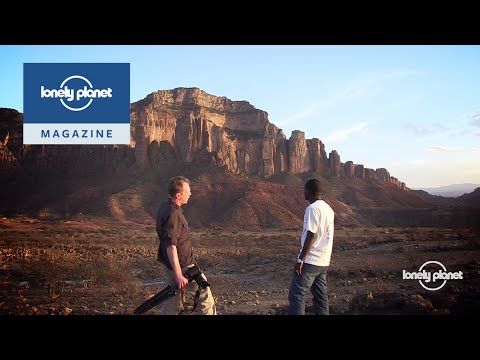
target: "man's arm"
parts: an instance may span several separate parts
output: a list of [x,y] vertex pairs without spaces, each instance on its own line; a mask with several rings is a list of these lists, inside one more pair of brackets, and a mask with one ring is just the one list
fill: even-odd
[[188,279],[184,277],[181,271],[181,269],[178,258],[177,247],[174,245],[169,245],[171,246],[167,246],[167,252],[169,260],[175,274],[176,280],[177,285],[179,289],[183,289],[188,283]]
[[178,254],[176,244],[179,235],[178,230],[181,225],[178,216],[174,216],[170,215],[162,220],[160,216],[160,210],[157,218],[157,222],[156,226],[157,232],[161,242],[163,241],[166,245],[167,255],[176,279],[176,283],[179,289],[183,289],[188,282],[188,280],[182,275],[178,257]]
[[305,240],[304,245],[300,254],[299,258],[303,261],[308,253],[309,253],[312,247],[313,246],[315,233],[310,232],[312,231],[307,231],[307,235]]
[[296,263],[294,268],[295,274],[300,275],[301,274],[301,270],[303,266],[303,262],[306,256],[310,251],[314,242],[314,238],[315,234],[310,231],[307,231],[307,233],[305,241],[300,254],[299,257],[302,261],[301,263]]

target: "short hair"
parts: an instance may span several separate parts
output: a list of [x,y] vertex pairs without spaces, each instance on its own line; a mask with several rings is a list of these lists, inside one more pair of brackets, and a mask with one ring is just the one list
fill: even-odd
[[311,195],[316,196],[320,196],[322,191],[322,186],[321,182],[317,179],[309,179],[305,184],[305,188]]
[[169,195],[173,197],[176,194],[181,192],[185,183],[189,184],[190,183],[189,179],[186,178],[182,176],[171,177],[168,183],[168,191]]

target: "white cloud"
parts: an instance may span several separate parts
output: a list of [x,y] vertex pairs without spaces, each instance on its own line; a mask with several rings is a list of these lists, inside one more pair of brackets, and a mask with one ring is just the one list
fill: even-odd
[[277,122],[280,126],[302,119],[311,115],[316,114],[325,109],[338,105],[355,98],[368,96],[373,94],[375,89],[384,81],[390,79],[399,79],[417,75],[419,72],[408,70],[395,70],[395,71],[371,73],[359,76],[351,80],[343,89],[338,91],[331,96],[324,99],[319,100],[291,115],[284,120],[281,120]]
[[426,151],[434,153],[443,152],[457,152],[462,150],[458,148],[457,148],[442,146],[434,146],[427,148]]
[[407,132],[413,135],[418,136],[423,136],[428,135],[432,133],[432,131],[424,127],[417,126],[413,124],[408,123],[403,125],[403,129]]
[[427,161],[423,159],[417,159],[413,160],[401,160],[393,162],[392,161],[391,168],[406,168],[419,167],[423,167],[426,163],[427,165]]
[[362,89],[358,86],[356,87],[351,85],[328,98],[317,102],[306,107],[294,114],[290,116],[285,120],[278,123],[284,125],[307,117],[322,110],[336,105],[355,97],[362,96]]
[[467,130],[459,130],[458,125],[453,126],[450,124],[444,124],[436,123],[426,127],[424,126],[420,126],[410,123],[406,123],[402,126],[403,130],[412,135],[429,139],[432,139],[437,137],[450,136],[448,137],[467,135],[471,132]]
[[338,130],[335,131],[327,135],[324,139],[324,143],[331,142],[340,141],[345,139],[350,135],[354,133],[361,132],[367,129],[369,125],[367,122],[361,122],[359,123],[354,125],[350,127]]
[[[470,124],[475,126],[480,127],[480,110],[477,110],[468,116],[469,120],[470,120]],[[478,136],[478,133],[477,134]]]
[[480,152],[480,147],[476,147],[472,148],[472,151],[475,152]]
[[433,127],[437,129],[440,132],[446,132],[450,130],[449,127],[445,126],[444,124],[436,123],[432,125],[434,126]]
[[[464,114],[446,123],[436,123],[426,126],[420,126],[410,123],[404,123],[402,127],[404,131],[414,136],[432,139],[438,137],[442,137],[446,136],[451,137],[459,137],[468,136],[472,134],[471,126],[480,127],[480,109],[470,114]],[[480,137],[480,131],[475,131],[474,134]]]
[[277,122],[280,125],[284,125],[284,124],[299,120],[308,116],[312,114],[317,110],[318,110],[318,106],[316,105],[311,105],[292,115],[288,118],[286,120]]

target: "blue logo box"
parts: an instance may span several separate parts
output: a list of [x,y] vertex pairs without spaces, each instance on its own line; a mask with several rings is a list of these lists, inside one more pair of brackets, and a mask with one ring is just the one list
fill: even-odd
[[24,63],[24,144],[130,144],[130,63]]

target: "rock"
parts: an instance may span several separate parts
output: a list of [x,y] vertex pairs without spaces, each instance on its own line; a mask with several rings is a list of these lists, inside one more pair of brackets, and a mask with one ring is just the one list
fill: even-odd
[[384,168],[377,168],[375,171],[375,177],[379,180],[387,182],[391,182],[391,177],[388,171]]
[[408,314],[424,314],[429,312],[433,310],[432,304],[430,300],[425,298],[418,294],[414,294],[407,297],[404,305],[402,308],[402,312]]
[[364,179],[365,177],[365,170],[364,165],[360,164],[358,165],[354,165],[354,176],[358,178]]
[[176,166],[178,162],[198,166],[204,166],[214,162],[234,173],[255,174],[267,177],[279,172],[287,170],[286,141],[283,132],[268,121],[268,114],[254,107],[245,101],[232,101],[224,97],[213,96],[197,88],[176,88],[178,89],[160,91],[150,94],[144,99],[131,105],[132,137],[138,167],[169,167]]
[[0,142],[0,169],[4,173],[11,175],[15,170],[16,169],[20,167],[20,165],[17,159],[8,148]]
[[29,282],[27,281],[21,281],[23,282],[18,283],[17,287],[18,285],[18,287],[29,288],[30,286]]
[[345,176],[349,178],[353,178],[354,174],[355,165],[354,165],[352,161],[347,161],[344,166],[344,168]]
[[70,308],[66,307],[63,312],[64,315],[68,315],[72,314],[73,310]]
[[310,167],[312,171],[317,172],[321,174],[327,174],[328,172],[327,159],[324,144],[317,138],[315,138],[306,140],[307,144],[307,148],[309,153],[310,159]]
[[338,177],[344,175],[343,167],[341,166],[340,157],[336,150],[332,150],[329,155],[328,161],[329,163],[329,167],[330,175]]
[[289,172],[293,174],[297,174],[305,172],[310,171],[310,155],[309,155],[306,141],[304,132],[298,130],[294,130],[288,142],[289,163],[290,165]]

